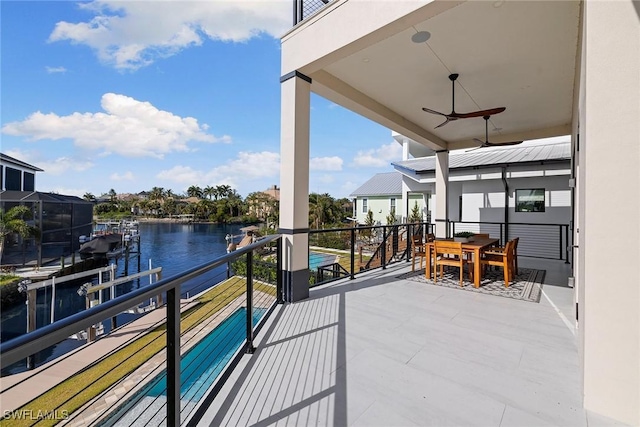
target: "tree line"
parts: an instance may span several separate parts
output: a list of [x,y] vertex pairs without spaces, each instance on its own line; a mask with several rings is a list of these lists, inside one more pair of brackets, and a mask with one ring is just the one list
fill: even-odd
[[[276,229],[279,221],[279,200],[266,192],[252,192],[244,198],[234,189],[228,185],[200,187],[192,184],[184,194],[176,194],[172,190],[154,186],[151,190],[136,195],[126,194],[118,194],[113,188],[100,198],[86,192],[83,198],[94,203],[94,215],[102,217],[113,218],[135,216],[157,218],[170,218],[182,215],[191,215],[194,221],[202,221],[222,223],[253,223],[262,222]],[[327,193],[322,194],[312,193],[309,196],[309,227],[313,229],[330,228],[342,225],[352,213],[352,204],[347,198],[335,199]]]

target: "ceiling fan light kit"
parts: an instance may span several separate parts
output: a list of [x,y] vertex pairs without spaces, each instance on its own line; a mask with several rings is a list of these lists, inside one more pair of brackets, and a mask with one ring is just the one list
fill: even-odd
[[445,117],[445,121],[434,128],[439,128],[445,125],[451,121],[454,121],[460,119],[480,117],[487,116],[491,116],[505,111],[506,107],[501,107],[465,113],[457,113],[455,110],[455,82],[460,75],[456,73],[448,75],[452,83],[452,110],[450,114],[445,114],[438,111],[423,107],[422,110],[429,113]]

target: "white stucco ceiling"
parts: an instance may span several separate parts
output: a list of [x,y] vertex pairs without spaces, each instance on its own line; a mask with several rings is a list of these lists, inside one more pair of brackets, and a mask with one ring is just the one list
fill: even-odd
[[[359,110],[356,103],[345,102],[345,97],[355,100],[343,87],[348,87],[353,93],[362,94],[389,110],[396,123],[402,121],[415,125],[454,148],[471,145],[472,138],[484,139],[485,126],[482,118],[458,120],[438,129],[434,129],[444,118],[424,112],[422,106],[448,114],[452,108],[452,93],[449,73],[460,74],[455,89],[455,111],[461,113],[497,107],[507,107],[504,112],[491,117],[489,125],[489,140],[496,142],[518,139],[530,139],[569,134],[573,113],[573,99],[576,59],[579,49],[580,2],[575,1],[467,1],[419,23],[413,23],[383,39],[368,44],[361,41],[359,47],[325,65],[317,74],[322,83],[341,95],[332,97],[331,91],[318,92],[366,116],[367,108]],[[425,43],[414,43],[410,37],[420,31],[427,31],[432,35]],[[402,133],[401,125],[394,130]]]

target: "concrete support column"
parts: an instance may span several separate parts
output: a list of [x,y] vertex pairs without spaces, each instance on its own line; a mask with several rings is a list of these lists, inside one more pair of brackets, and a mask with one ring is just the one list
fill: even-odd
[[437,238],[444,238],[448,237],[448,221],[449,217],[448,210],[449,169],[449,151],[441,151],[436,153],[436,165],[435,176],[436,180],[435,185],[435,219],[436,229],[435,233]]
[[410,189],[406,181],[409,179],[403,175],[402,178],[402,196],[401,194],[402,199],[401,206],[402,204],[401,210],[399,213],[402,218],[402,222],[408,222],[408,219],[411,213],[412,206],[410,206],[409,197],[409,193]]
[[583,366],[584,408],[629,425],[640,425],[640,290],[637,265],[640,259],[640,200],[640,174],[638,168],[640,157],[640,78],[640,8],[630,0],[610,2],[583,1],[583,38],[580,106],[579,173],[579,267],[580,271],[579,324]]
[[309,164],[310,97],[311,78],[297,72],[293,72],[281,77],[281,144],[280,205],[279,232],[284,235],[282,257],[284,300],[292,303],[309,297],[309,275],[308,230]]

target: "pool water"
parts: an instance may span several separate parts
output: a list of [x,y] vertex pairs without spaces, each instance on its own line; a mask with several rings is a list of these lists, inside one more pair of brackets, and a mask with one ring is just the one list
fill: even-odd
[[320,267],[326,265],[332,264],[335,262],[336,256],[335,254],[329,254],[317,252],[309,252],[309,270],[315,271]]
[[[246,308],[241,307],[219,325],[184,355],[181,360],[181,420],[185,421],[231,359],[246,339]],[[164,370],[146,386],[114,412],[102,425],[109,426],[159,425],[164,425],[166,421],[166,373]],[[253,321],[254,327],[267,309],[254,307]]]

